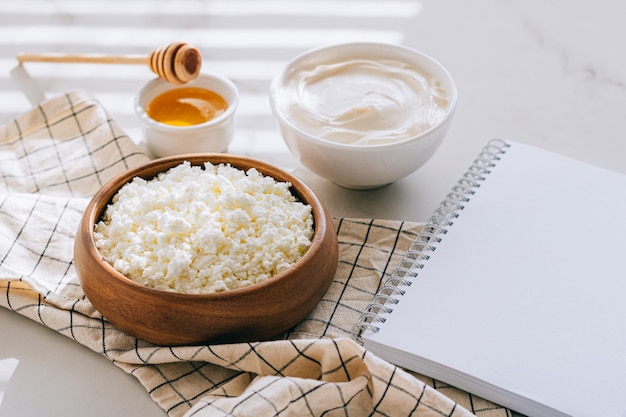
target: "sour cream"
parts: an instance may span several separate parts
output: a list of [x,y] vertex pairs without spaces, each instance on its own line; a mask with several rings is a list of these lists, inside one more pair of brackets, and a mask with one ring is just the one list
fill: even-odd
[[311,135],[333,142],[346,144],[373,145],[399,141],[415,136],[429,129],[443,119],[447,113],[449,104],[448,94],[437,79],[403,62],[392,60],[377,61],[361,59],[355,59],[319,65],[293,73],[281,91],[279,97],[280,109],[292,123]]

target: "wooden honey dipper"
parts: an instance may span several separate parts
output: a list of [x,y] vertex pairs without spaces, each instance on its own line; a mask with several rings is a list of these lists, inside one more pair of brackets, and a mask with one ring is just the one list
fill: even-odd
[[16,58],[20,64],[27,62],[81,63],[124,64],[135,64],[148,65],[153,72],[166,81],[175,84],[184,84],[196,78],[200,72],[201,64],[201,54],[197,48],[182,42],[174,42],[155,49],[149,56],[139,55],[124,55],[78,54],[46,53],[41,54],[19,53]]

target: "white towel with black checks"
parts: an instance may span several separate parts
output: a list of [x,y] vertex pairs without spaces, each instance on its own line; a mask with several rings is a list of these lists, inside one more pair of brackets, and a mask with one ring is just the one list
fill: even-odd
[[73,249],[74,235],[89,199],[103,183],[120,173],[149,160],[108,115],[99,103],[83,92],[71,92],[51,99],[0,128],[0,305],[61,333],[109,359],[116,365],[138,378],[151,396],[170,416],[310,416],[327,415],[356,416],[467,416],[496,417],[511,416],[509,411],[456,389],[421,376],[407,373],[372,355],[351,339],[350,331],[360,312],[372,298],[383,276],[393,269],[421,226],[395,221],[335,219],[340,248],[340,262],[336,277],[325,297],[308,317],[278,340],[230,345],[158,347],[126,335],[115,328],[92,307],[82,291],[73,268]]

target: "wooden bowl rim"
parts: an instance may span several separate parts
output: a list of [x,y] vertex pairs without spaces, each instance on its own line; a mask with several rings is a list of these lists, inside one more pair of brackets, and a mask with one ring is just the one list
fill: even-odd
[[[265,291],[290,275],[294,269],[311,261],[323,248],[325,231],[330,225],[329,218],[320,200],[310,187],[293,175],[277,167],[265,162],[248,157],[222,153],[198,153],[172,156],[156,159],[128,170],[116,176],[108,181],[94,194],[87,207],[81,223],[81,228],[87,227],[89,237],[86,241],[88,247],[86,252],[95,259],[98,264],[115,279],[130,287],[147,293],[157,298],[167,299],[171,301],[200,300],[218,300],[248,295],[249,293]],[[223,163],[246,171],[251,168],[255,168],[265,176],[269,176],[278,181],[291,183],[291,189],[296,191],[295,198],[310,205],[312,209],[314,232],[311,245],[302,257],[288,269],[262,282],[246,287],[227,291],[201,294],[193,294],[162,290],[149,287],[134,281],[118,271],[103,258],[95,244],[93,234],[96,220],[100,218],[113,197],[121,187],[143,173],[159,166],[164,167],[157,174],[180,164],[188,160],[193,165],[201,165],[207,162],[217,165]],[[276,178],[267,172],[275,171],[281,178]],[[151,178],[155,177],[147,176],[141,178]]]

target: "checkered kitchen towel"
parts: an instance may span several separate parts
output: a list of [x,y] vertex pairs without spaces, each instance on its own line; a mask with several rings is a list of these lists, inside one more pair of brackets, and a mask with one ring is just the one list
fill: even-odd
[[97,352],[140,380],[150,395],[170,416],[275,415],[289,416],[326,415],[358,416],[367,415],[402,416],[467,416],[496,417],[511,415],[509,411],[441,383],[402,371],[372,355],[351,339],[350,331],[360,312],[371,299],[384,275],[390,272],[415,236],[421,225],[394,221],[335,219],[340,245],[340,263],[336,277],[327,294],[310,316],[289,332],[273,341],[229,345],[166,347],[155,346],[129,336],[116,329],[93,308],[82,291],[73,268],[73,237],[89,198],[105,182],[119,173],[149,160],[111,119],[99,103],[85,93],[71,92],[49,100],[0,128],[0,293],[0,305],[56,331]]

